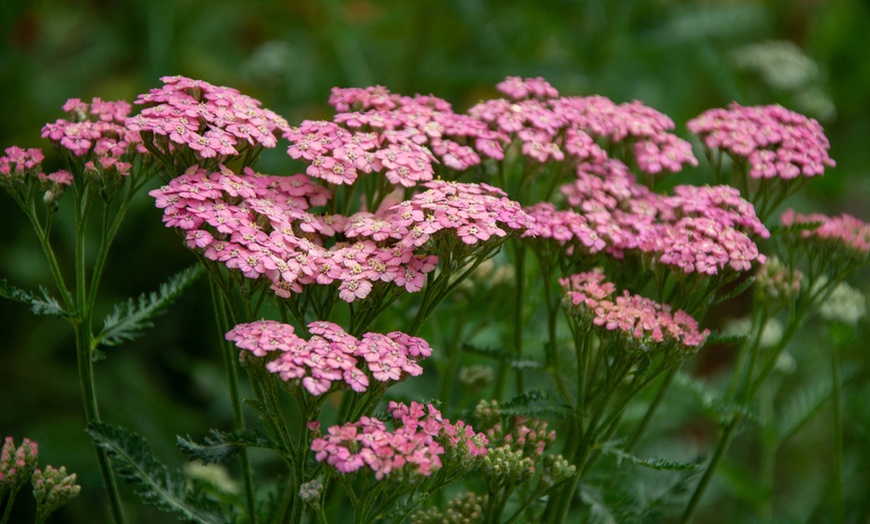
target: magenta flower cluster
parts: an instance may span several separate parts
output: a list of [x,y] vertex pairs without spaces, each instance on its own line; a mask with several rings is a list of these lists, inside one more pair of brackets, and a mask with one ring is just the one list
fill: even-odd
[[205,257],[239,270],[248,278],[267,277],[272,283],[272,289],[282,298],[301,292],[306,285],[338,283],[340,299],[350,302],[365,298],[377,283],[393,283],[411,292],[420,291],[426,274],[434,270],[438,257],[426,253],[427,241],[441,231],[467,246],[507,236],[509,231],[519,232],[532,224],[531,220],[518,204],[507,199],[502,191],[493,186],[435,181],[427,183],[428,189],[399,204],[385,204],[376,213],[360,212],[349,217],[313,213],[310,208],[326,204],[332,194],[305,174],[286,177],[260,175],[248,168],[239,176],[224,168],[215,173],[194,165],[183,175],[151,193],[158,207],[163,209],[166,227],[176,227],[186,232],[187,245],[202,252]]
[[389,431],[383,421],[369,417],[362,417],[359,422],[330,427],[326,436],[313,439],[311,447],[320,463],[324,461],[341,473],[352,473],[365,466],[371,469],[378,480],[391,475],[406,473],[411,475],[430,476],[443,466],[441,458],[447,450],[468,458],[486,455],[487,437],[460,421],[455,424],[442,417],[441,412],[431,404],[425,406],[416,402],[407,405],[391,401],[387,407],[396,425],[395,431]]
[[593,255],[603,251],[619,259],[631,252],[647,258],[651,263],[668,265],[683,273],[716,274],[724,270],[747,271],[755,264],[764,264],[765,257],[758,250],[753,237],[768,238],[769,233],[755,213],[754,207],[740,196],[739,191],[729,186],[677,186],[671,196],[658,194],[639,184],[623,163],[615,159],[599,163],[580,163],[577,168],[577,179],[561,188],[571,209],[558,211],[553,204],[543,202],[527,209],[536,221],[531,231],[541,238],[558,242],[569,255],[575,253]]
[[59,119],[44,126],[42,130],[42,137],[47,138],[58,148],[69,151],[76,157],[84,157],[91,154],[84,164],[86,170],[93,173],[113,172],[123,176],[129,175],[132,165],[126,154],[135,152],[144,153],[139,133],[127,125],[126,121],[132,107],[127,101],[104,101],[95,97],[89,104],[75,98],[67,101],[63,108],[69,115],[68,119]]
[[749,174],[752,178],[763,179],[779,178],[785,180],[822,175],[826,167],[835,167],[835,161],[828,156],[829,143],[820,124],[815,120],[776,105],[745,107],[733,102],[728,109],[711,109],[686,124],[691,131],[700,136],[707,148],[723,150],[734,157],[745,159],[749,164]]
[[866,257],[870,251],[870,224],[845,213],[836,217],[830,217],[821,213],[805,214],[798,214],[792,208],[784,212],[780,218],[782,225],[788,227],[795,225],[816,226],[801,231],[801,237],[826,242],[830,242],[849,251],[860,257]]
[[624,291],[622,295],[616,295],[616,286],[607,280],[604,274],[596,272],[584,272],[560,279],[565,298],[565,303],[573,315],[597,328],[600,334],[612,333],[623,336],[630,348],[648,349],[656,344],[672,345],[684,351],[695,351],[705,342],[710,330],[698,331],[698,322],[683,310],[671,311],[670,306],[658,303],[650,299]]
[[160,78],[164,85],[138,97],[135,103],[145,106],[140,113],[127,121],[127,128],[148,135],[148,140],[159,137],[169,140],[162,143],[166,154],[180,146],[192,151],[197,158],[204,159],[233,157],[251,147],[271,148],[277,146],[277,135],[289,128],[286,120],[270,110],[262,108],[260,102],[232,88],[213,85],[207,82],[179,76],[168,76]]
[[266,368],[286,382],[297,380],[314,396],[319,396],[329,391],[336,383],[346,386],[359,393],[366,391],[370,383],[369,377],[380,382],[390,383],[403,380],[409,376],[419,376],[423,370],[418,361],[431,355],[432,350],[425,340],[399,332],[384,334],[366,333],[359,339],[349,334],[336,324],[324,321],[318,321],[308,324],[308,330],[312,335],[308,341],[296,335],[293,326],[269,320],[262,320],[256,322],[238,325],[226,334],[226,339],[235,343],[239,348],[249,351],[255,356],[267,358]]

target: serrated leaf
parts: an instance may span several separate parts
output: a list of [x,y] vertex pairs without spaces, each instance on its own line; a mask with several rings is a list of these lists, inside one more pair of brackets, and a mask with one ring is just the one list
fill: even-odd
[[527,416],[534,415],[547,414],[562,415],[571,410],[571,407],[564,403],[554,401],[554,396],[552,392],[548,390],[543,390],[533,389],[522,395],[515,397],[509,401],[499,406],[500,412],[504,415],[512,416],[519,415]]
[[712,301],[712,305],[719,305],[740,295],[754,283],[756,279],[753,275],[746,278],[725,295],[716,298]]
[[492,348],[484,348],[467,344],[462,344],[462,350],[466,352],[472,353],[491,358],[492,359],[509,365],[514,369],[539,369],[544,367],[539,361],[527,359],[516,359],[513,353],[503,348],[494,349]]
[[616,457],[618,461],[627,461],[642,466],[661,471],[692,471],[698,468],[698,464],[687,462],[671,461],[658,458],[642,458],[627,452],[623,449],[619,447],[619,443],[611,441],[603,443],[598,446],[602,453]]
[[727,333],[719,331],[712,331],[707,337],[705,341],[705,345],[717,344],[738,345],[743,343],[748,339],[748,335],[744,334],[731,333]]
[[[817,414],[826,403],[830,402],[832,395],[832,385],[830,380],[820,380],[790,396],[788,402],[781,411],[781,415],[777,422],[777,432],[778,442],[782,443],[796,433]],[[856,375],[856,369],[852,368],[841,369],[840,380],[841,386]]]
[[115,346],[140,336],[145,329],[153,326],[153,319],[162,314],[169,305],[174,302],[189,285],[202,274],[203,269],[202,265],[195,265],[175,275],[168,281],[160,285],[159,291],[142,294],[135,301],[131,298],[127,302],[116,305],[113,312],[104,319],[104,328],[95,336],[94,345]]
[[112,465],[120,477],[133,487],[134,492],[146,502],[164,511],[178,513],[185,521],[199,523],[224,523],[232,521],[227,514],[213,501],[204,497],[201,488],[195,480],[185,478],[181,471],[169,469],[155,458],[143,437],[126,429],[101,423],[91,423],[86,430],[97,446],[105,450],[112,461]]
[[721,424],[728,424],[737,414],[756,423],[762,423],[760,415],[753,409],[745,405],[725,399],[718,393],[699,380],[694,379],[685,374],[678,374],[673,384],[692,393],[697,399],[704,410],[710,418]]
[[35,294],[24,290],[8,283],[5,279],[0,279],[0,296],[23,303],[27,304],[31,307],[31,311],[37,315],[48,315],[60,317],[68,317],[69,313],[65,310],[54,297],[50,296],[48,290],[43,287],[39,288],[41,298]]
[[580,498],[587,507],[589,512],[589,518],[588,522],[595,524],[616,524],[617,520],[614,516],[611,510],[606,503],[602,494],[599,490],[587,485],[582,485],[580,491]]
[[275,449],[274,443],[259,432],[248,430],[236,432],[223,432],[213,428],[201,444],[194,442],[190,437],[184,438],[177,436],[177,444],[182,454],[191,461],[198,460],[204,464],[217,463],[226,463],[246,447],[254,447]]

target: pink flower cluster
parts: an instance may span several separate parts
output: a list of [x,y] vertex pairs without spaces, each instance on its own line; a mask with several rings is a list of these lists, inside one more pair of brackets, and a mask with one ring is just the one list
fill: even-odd
[[262,108],[260,102],[232,88],[216,86],[204,81],[178,76],[168,76],[160,78],[164,85],[138,97],[136,103],[146,106],[139,114],[127,121],[127,127],[132,130],[167,138],[170,142],[166,147],[183,146],[193,151],[198,159],[223,158],[239,155],[247,147],[276,147],[278,134],[289,129],[286,120],[270,110]]
[[496,89],[515,100],[522,100],[528,98],[553,99],[559,96],[558,91],[548,82],[543,77],[528,78],[524,79],[517,76],[511,76],[496,85]]
[[828,154],[829,143],[820,124],[815,120],[776,105],[745,107],[733,102],[728,109],[710,109],[687,123],[689,130],[701,137],[706,147],[710,149],[720,149],[735,157],[746,158],[750,167],[749,175],[753,178],[762,179],[778,178],[786,181],[800,176],[809,177],[823,174],[826,167],[834,167],[835,163]]
[[409,376],[419,376],[423,371],[418,362],[431,355],[432,350],[425,340],[399,332],[385,334],[365,333],[360,340],[349,334],[336,324],[324,321],[311,322],[308,326],[311,338],[307,341],[296,335],[293,326],[269,320],[261,321],[236,325],[225,337],[240,348],[251,352],[254,356],[268,358],[266,366],[269,371],[278,375],[285,382],[298,380],[312,395],[319,396],[329,391],[335,383],[343,384],[359,393],[366,391],[369,385],[369,377],[380,382],[402,381]]
[[645,173],[654,175],[666,171],[675,172],[680,171],[685,164],[696,166],[698,162],[691,151],[691,144],[671,133],[675,126],[669,117],[637,101],[621,104],[617,104],[601,95],[587,97],[563,97],[553,102],[553,110],[560,114],[574,126],[595,137],[601,137],[615,144],[630,139],[638,168]]
[[314,439],[311,448],[319,462],[325,461],[341,473],[352,473],[365,466],[373,470],[378,481],[389,475],[405,473],[412,475],[429,476],[441,468],[445,448],[461,450],[464,455],[471,458],[486,454],[486,437],[482,434],[476,434],[471,427],[461,422],[453,424],[447,419],[431,404],[425,406],[415,402],[407,405],[391,401],[388,407],[397,428],[391,432],[381,420],[363,416],[359,422],[330,427],[326,436]]
[[599,328],[600,333],[612,332],[623,336],[629,343],[629,347],[646,349],[655,344],[673,345],[685,351],[697,350],[704,342],[709,334],[709,329],[699,332],[697,322],[688,314],[680,309],[671,313],[670,306],[658,303],[642,296],[629,294],[627,290],[621,295],[614,297],[617,288],[611,283],[606,281],[605,275],[597,272],[586,272],[559,279],[565,293],[565,301],[573,314]]
[[34,176],[40,181],[59,186],[68,186],[72,184],[73,176],[66,170],[59,170],[50,174],[46,174],[41,171],[41,165],[44,158],[42,151],[37,148],[22,149],[16,146],[12,146],[5,149],[6,156],[0,157],[0,184],[10,188],[19,183],[26,182],[28,178]]
[[803,238],[812,239],[833,243],[833,245],[844,248],[858,257],[866,257],[870,251],[870,224],[848,214],[832,217],[817,213],[802,215],[790,209],[782,214],[780,219],[783,226],[789,227],[793,225],[818,225],[810,229],[803,230],[801,234]]
[[50,140],[58,147],[68,151],[78,158],[90,154],[94,156],[85,163],[86,170],[93,172],[112,172],[122,175],[129,175],[132,165],[127,157],[127,153],[144,152],[138,132],[126,126],[126,120],[132,106],[125,101],[104,101],[95,97],[89,104],[75,98],[67,101],[63,108],[69,115],[69,119],[59,119],[43,127],[41,136]]
[[[287,151],[291,157],[305,161],[308,165],[306,172],[309,176],[322,179],[334,185],[353,184],[361,173],[381,172],[392,185],[410,187],[422,181],[431,180],[434,172],[432,166],[434,158],[429,150],[415,142],[404,132],[349,131],[335,123],[326,121],[304,121],[300,126],[288,129],[284,135],[291,143]],[[358,115],[351,127],[361,127],[373,118],[371,114]]]
[[439,258],[419,251],[431,236],[449,228],[448,238],[460,238],[462,245],[472,245],[507,236],[510,230],[519,231],[532,223],[518,204],[507,199],[501,191],[491,186],[434,181],[427,184],[429,189],[398,205],[386,205],[376,213],[360,212],[349,217],[313,213],[311,207],[324,205],[330,196],[329,191],[304,174],[287,177],[260,175],[247,168],[241,177],[224,168],[215,173],[193,166],[183,175],[149,194],[155,197],[157,207],[164,209],[164,224],[185,230],[188,248],[202,250],[205,257],[239,270],[248,278],[266,277],[273,283],[272,288],[282,298],[301,292],[304,286],[338,284],[340,298],[348,302],[366,298],[376,283],[392,283],[414,293],[422,288],[426,273],[433,271]]
[[37,443],[25,438],[19,447],[15,447],[13,437],[7,436],[0,451],[0,495],[8,489],[12,489],[29,479],[36,467],[38,455],[38,447]]
[[[639,184],[623,163],[616,159],[600,163],[581,163],[577,169],[577,180],[560,188],[572,209],[565,211],[553,211],[549,205],[536,205],[530,212],[536,220],[535,231],[543,238],[553,238],[562,243],[579,241],[585,248],[585,253],[594,254],[603,249],[612,256],[622,258],[627,253],[648,254],[655,262],[675,267],[683,273],[698,273],[715,274],[727,268],[736,271],[749,270],[753,263],[764,264],[765,257],[758,250],[752,236],[767,238],[769,233],[755,213],[753,206],[741,197],[736,189],[726,186],[677,186],[671,196],[660,195]],[[589,243],[590,230],[595,233],[594,239],[603,241],[607,247]],[[567,221],[571,226],[562,228]]]
[[[391,93],[381,85],[367,88],[334,88],[329,101],[339,113],[334,118],[335,123],[348,133],[352,145],[336,149],[334,164],[346,168],[360,164],[366,168],[372,162],[363,156],[353,141],[361,141],[376,150],[366,150],[375,161],[375,170],[383,170],[392,184],[408,187],[420,181],[432,180],[433,174],[433,163],[438,162],[454,170],[464,170],[481,162],[480,154],[497,159],[503,158],[503,150],[497,134],[484,123],[467,115],[455,113],[446,101],[430,95],[403,96]],[[287,137],[299,145],[299,133],[293,133]],[[298,152],[291,148],[288,152],[295,158]],[[303,142],[305,148],[311,147]]]

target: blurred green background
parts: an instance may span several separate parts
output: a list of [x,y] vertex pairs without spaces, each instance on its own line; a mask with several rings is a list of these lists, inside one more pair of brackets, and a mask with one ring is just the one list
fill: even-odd
[[[583,1],[455,0],[435,3],[416,0],[291,1],[239,0],[5,0],[0,5],[0,146],[46,147],[38,134],[43,123],[59,118],[66,98],[128,99],[157,86],[161,75],[179,74],[237,88],[293,122],[306,118],[328,118],[332,111],[326,103],[331,86],[385,85],[395,93],[435,93],[462,111],[482,98],[495,96],[493,85],[508,75],[544,76],[565,95],[602,94],[618,102],[638,99],[672,117],[685,137],[685,122],[704,110],[737,101],[744,105],[778,103],[821,120],[839,166],[792,203],[798,207],[832,213],[845,211],[870,220],[870,30],[870,8],[864,0],[680,1],[659,0]],[[145,433],[160,458],[181,464],[174,446],[174,434],[202,437],[208,427],[225,427],[231,422],[206,286],[201,281],[179,301],[146,337],[111,350],[107,360],[97,365],[97,383],[104,419]],[[23,305],[3,300],[0,305],[0,435],[26,436],[41,443],[41,464],[65,465],[79,474],[84,493],[55,517],[57,522],[102,522],[92,509],[102,503],[100,483],[83,420],[71,331],[62,320],[31,316]],[[142,194],[119,235],[102,290],[107,312],[115,302],[157,287],[161,281],[195,261],[172,231],[165,230],[149,198]],[[50,281],[38,244],[12,199],[0,194],[0,277],[31,290]],[[857,382],[849,391],[847,445],[869,449],[867,387]],[[131,522],[174,521],[142,506],[125,490]],[[778,501],[776,513],[805,521],[814,501]],[[260,163],[263,172],[288,175],[289,163],[280,147]],[[789,475],[817,476],[820,462],[806,457],[788,467]],[[746,502],[746,495],[725,487],[710,494],[710,500]],[[21,496],[14,518],[29,521],[32,502]],[[823,419],[805,446],[827,442]],[[870,486],[870,459],[865,452],[856,463]],[[69,256],[64,226],[58,222],[57,249]],[[816,486],[793,480],[785,493],[796,495]],[[737,521],[740,511],[719,509],[720,522]],[[862,343],[844,358],[861,361]],[[692,171],[680,175],[679,182],[692,183]],[[798,458],[807,454],[799,449],[786,451]]]

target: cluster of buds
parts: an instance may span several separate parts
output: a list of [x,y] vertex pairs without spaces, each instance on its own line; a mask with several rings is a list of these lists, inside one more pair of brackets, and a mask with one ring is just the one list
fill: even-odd
[[793,301],[799,295],[803,275],[798,269],[787,267],[777,256],[772,256],[767,261],[765,265],[759,268],[756,274],[755,289],[761,299],[784,305]]
[[8,491],[14,493],[26,482],[30,479],[37,465],[38,453],[38,444],[26,438],[19,447],[15,448],[13,436],[5,438],[0,454],[0,496]]
[[484,509],[487,505],[488,497],[478,495],[473,492],[466,492],[458,495],[447,503],[446,507],[443,511],[435,507],[420,511],[412,515],[411,524],[479,524],[483,522],[484,516]]
[[68,474],[64,466],[56,469],[49,465],[44,470],[36,469],[32,477],[33,492],[37,505],[37,521],[42,522],[48,515],[74,498],[80,493],[81,487],[76,482],[76,473]]

